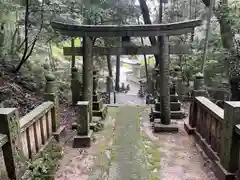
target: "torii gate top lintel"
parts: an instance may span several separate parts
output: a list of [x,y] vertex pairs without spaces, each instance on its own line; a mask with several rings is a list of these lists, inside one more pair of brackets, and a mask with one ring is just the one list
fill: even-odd
[[191,20],[179,22],[163,24],[156,24],[134,25],[86,25],[70,24],[58,21],[53,21],[51,24],[53,28],[61,33],[61,34],[73,37],[81,37],[85,36],[94,37],[122,37],[126,36],[133,37],[140,37],[157,36],[166,35],[170,36],[175,35],[180,35],[186,33],[191,32],[194,27],[199,26],[203,23],[201,19],[197,19],[195,20]]

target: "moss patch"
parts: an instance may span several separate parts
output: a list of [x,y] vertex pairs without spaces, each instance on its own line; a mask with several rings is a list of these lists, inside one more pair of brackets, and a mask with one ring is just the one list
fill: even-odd
[[118,113],[118,108],[113,107],[109,107],[108,110],[108,114],[105,121],[104,122],[104,127],[103,131],[96,133],[100,133],[104,138],[103,140],[99,142],[97,146],[98,146],[97,158],[96,159],[94,165],[90,174],[90,179],[93,180],[103,180],[105,179],[109,168],[110,162],[111,144],[113,136],[113,130],[114,132],[113,126],[114,128],[114,123],[116,116],[117,111]]
[[[149,174],[149,179],[152,180],[159,180],[160,160],[160,153],[159,148],[156,142],[155,142],[151,139],[142,131],[141,133],[142,139],[142,147],[144,152],[145,150],[145,154],[147,163],[147,167]],[[141,112],[146,111],[150,107],[146,106],[139,106]]]
[[159,179],[160,160],[160,150],[159,152],[158,147],[145,136],[143,136],[143,143],[146,154],[148,165],[148,169],[151,175],[151,178]]

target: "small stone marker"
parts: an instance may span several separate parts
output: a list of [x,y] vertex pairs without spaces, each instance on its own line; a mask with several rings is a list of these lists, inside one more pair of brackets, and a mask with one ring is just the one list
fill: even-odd
[[91,102],[87,101],[78,101],[76,105],[77,106],[79,107],[79,112],[77,120],[77,136],[74,137],[73,148],[87,147],[91,145],[91,140],[92,130],[90,130],[89,123],[89,115],[90,117],[89,110],[90,107],[89,104]]

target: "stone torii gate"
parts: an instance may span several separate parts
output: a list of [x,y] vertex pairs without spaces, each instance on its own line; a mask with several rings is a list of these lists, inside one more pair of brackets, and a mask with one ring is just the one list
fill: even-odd
[[[75,56],[83,56],[83,101],[88,101],[90,106],[90,116],[91,116],[93,89],[93,56],[100,55],[120,55],[155,54],[160,54],[159,43],[155,46],[137,46],[127,45],[123,47],[115,47],[111,48],[103,47],[94,47],[93,42],[93,38],[106,37],[122,37],[122,39],[130,39],[130,37],[138,37],[161,36],[172,36],[179,35],[191,32],[193,28],[202,24],[202,20],[192,20],[180,22],[164,24],[133,25],[84,25],[70,24],[63,22],[58,21],[54,21],[51,23],[52,27],[63,35],[69,36],[73,38],[79,37],[83,37],[83,47],[64,47],[64,55]],[[169,46],[167,42],[167,54],[172,53],[180,49],[174,48],[173,46]],[[175,54],[182,54],[180,52]],[[85,135],[88,133],[87,129]],[[166,91],[169,91],[168,87]]]

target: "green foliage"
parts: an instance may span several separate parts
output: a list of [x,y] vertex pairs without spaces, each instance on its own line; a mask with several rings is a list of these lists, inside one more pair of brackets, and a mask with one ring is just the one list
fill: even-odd
[[22,178],[24,180],[33,180],[31,179],[38,180],[54,180],[54,175],[56,168],[58,160],[61,158],[62,154],[62,150],[61,146],[56,143],[51,143],[44,151],[42,154],[43,154],[43,156],[30,163],[28,166],[28,170],[27,170]]

